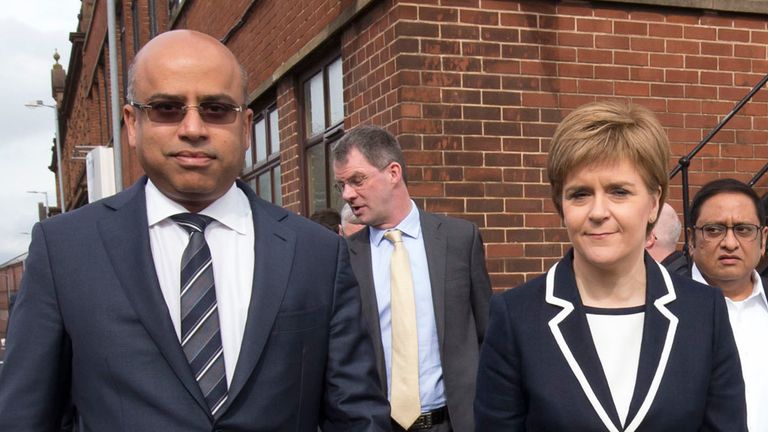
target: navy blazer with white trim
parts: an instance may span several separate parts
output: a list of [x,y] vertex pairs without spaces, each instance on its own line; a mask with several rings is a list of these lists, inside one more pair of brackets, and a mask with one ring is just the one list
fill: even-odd
[[590,331],[573,275],[572,250],[547,273],[492,299],[489,325],[481,354],[475,403],[476,431],[699,431],[746,431],[746,413],[743,382],[739,359],[722,294],[717,290],[678,275],[671,274],[645,254],[647,290],[643,333],[637,379],[626,423],[621,425]]

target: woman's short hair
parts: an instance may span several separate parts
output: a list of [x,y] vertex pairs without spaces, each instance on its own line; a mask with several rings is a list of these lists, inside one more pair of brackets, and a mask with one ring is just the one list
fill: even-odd
[[[553,201],[558,212],[562,218],[562,195],[564,183],[568,175],[586,166],[627,160],[635,166],[650,192],[661,191],[658,211],[660,212],[668,192],[668,184],[669,142],[662,126],[654,114],[648,109],[638,105],[613,101],[605,101],[587,104],[578,108],[565,117],[556,129],[551,143],[547,165],[547,170]],[[654,225],[649,223],[648,232]]]

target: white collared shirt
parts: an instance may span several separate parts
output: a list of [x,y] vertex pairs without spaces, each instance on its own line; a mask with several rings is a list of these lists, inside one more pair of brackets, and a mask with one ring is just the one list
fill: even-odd
[[[768,431],[768,364],[768,305],[762,280],[754,269],[752,273],[753,289],[749,297],[740,301],[734,301],[726,297],[726,302],[730,321],[739,353],[745,385],[746,394],[748,429],[752,431]],[[692,270],[692,279],[702,283],[707,283],[700,271],[694,263]]]
[[[252,290],[254,263],[254,229],[251,209],[247,197],[234,183],[227,193],[199,213],[216,219],[206,228],[205,237],[211,251],[227,381],[230,386],[241,347]],[[178,338],[180,339],[180,266],[182,254],[189,241],[188,233],[168,217],[175,214],[188,212],[184,207],[163,195],[149,179],[145,188],[151,250],[159,283]]]
[[[411,200],[411,212],[394,228],[402,232],[403,243],[408,253],[412,272],[417,321],[417,333],[419,353],[419,381],[421,412],[427,412],[445,406],[446,402],[432,294],[428,265],[418,209]],[[379,314],[381,334],[387,373],[387,381],[391,386],[391,316],[390,267],[391,255],[394,249],[393,245],[384,238],[385,230],[370,227],[370,238],[373,276]]]

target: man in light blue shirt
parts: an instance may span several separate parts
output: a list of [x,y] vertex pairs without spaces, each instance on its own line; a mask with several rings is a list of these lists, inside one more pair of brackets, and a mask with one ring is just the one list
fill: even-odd
[[[491,287],[485,265],[483,245],[478,228],[470,222],[424,212],[415,205],[408,192],[405,162],[399,145],[394,137],[383,129],[373,126],[360,126],[346,134],[334,147],[333,154],[336,187],[357,218],[369,227],[349,238],[352,266],[361,289],[363,309],[374,343],[380,380],[388,396],[392,398],[393,368],[393,320],[390,284],[391,258],[396,246],[385,238],[386,232],[400,231],[409,262],[415,310],[415,325],[418,342],[418,398],[420,415],[415,419],[393,421],[394,430],[474,431],[472,408],[479,351],[486,325]],[[393,401],[393,419],[397,417]]]

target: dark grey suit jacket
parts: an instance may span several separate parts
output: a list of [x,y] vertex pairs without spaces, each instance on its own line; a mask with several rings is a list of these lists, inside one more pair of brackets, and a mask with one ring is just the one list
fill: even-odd
[[[474,432],[472,408],[479,355],[479,347],[482,342],[487,322],[491,285],[486,269],[482,239],[476,226],[468,221],[420,211],[420,219],[428,265],[448,410],[453,427],[456,432]],[[361,290],[363,309],[374,344],[380,381],[383,389],[387,389],[386,372],[372,268],[369,229],[365,228],[349,238],[351,263]]]
[[389,409],[377,382],[372,346],[360,314],[360,295],[349,267],[347,247],[339,237],[312,222],[258,199],[243,183],[237,183],[250,199],[255,231],[255,259],[252,294],[241,349],[226,403],[217,419],[212,418],[178,340],[158,283],[151,254],[143,180],[120,194],[38,224],[34,229],[26,270],[9,330],[6,364],[0,375],[0,431],[56,431],[69,394],[79,413],[83,432],[96,431],[124,432],[141,431],[187,432],[234,431],[316,431],[319,424],[325,431],[390,431]]

